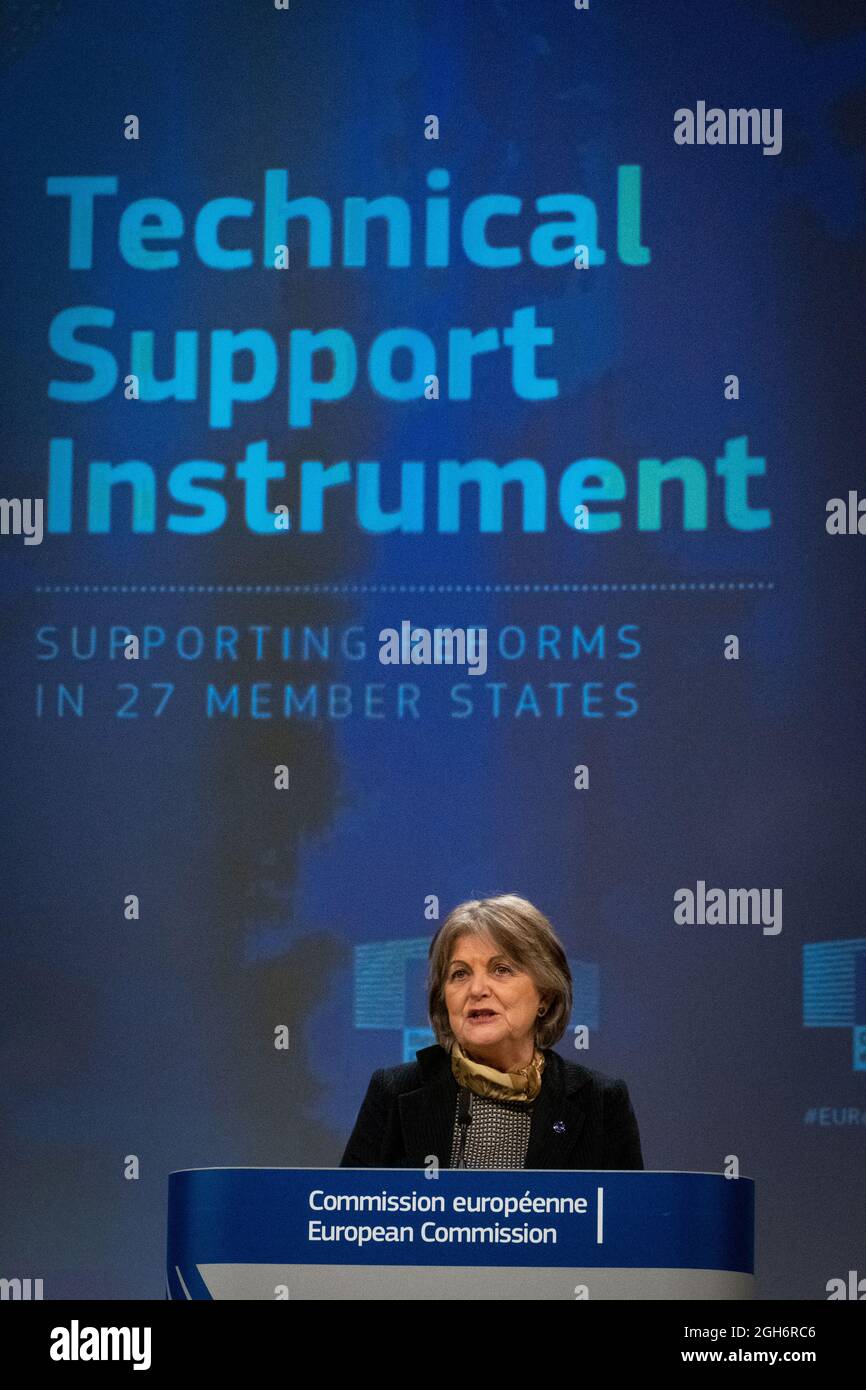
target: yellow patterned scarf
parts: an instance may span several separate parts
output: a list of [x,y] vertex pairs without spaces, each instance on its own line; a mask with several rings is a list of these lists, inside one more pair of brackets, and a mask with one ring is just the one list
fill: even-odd
[[527,1067],[511,1072],[502,1072],[468,1058],[455,1038],[451,1047],[451,1065],[453,1074],[458,1084],[483,1097],[499,1100],[529,1102],[535,1099],[541,1089],[541,1077],[545,1062],[543,1054],[536,1048],[532,1062]]

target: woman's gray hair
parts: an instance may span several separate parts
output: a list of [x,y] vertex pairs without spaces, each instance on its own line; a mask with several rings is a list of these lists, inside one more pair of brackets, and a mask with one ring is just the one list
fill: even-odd
[[564,951],[549,920],[527,900],[512,893],[479,900],[468,900],[451,911],[434,937],[429,948],[428,988],[428,1009],[431,1024],[438,1043],[447,1050],[454,1039],[445,1002],[445,983],[455,941],[462,935],[489,936],[509,959],[529,973],[545,1002],[546,1011],[536,1024],[536,1043],[539,1048],[551,1047],[561,1038],[569,1022],[572,1006],[572,977]]

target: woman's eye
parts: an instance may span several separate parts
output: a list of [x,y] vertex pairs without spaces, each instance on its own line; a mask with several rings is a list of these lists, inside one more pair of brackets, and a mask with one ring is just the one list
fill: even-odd
[[496,967],[499,970],[504,970],[505,972],[510,974],[513,973],[510,966],[505,965],[500,965]]

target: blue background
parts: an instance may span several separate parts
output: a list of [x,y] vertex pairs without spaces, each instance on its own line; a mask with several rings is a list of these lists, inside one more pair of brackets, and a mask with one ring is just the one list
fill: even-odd
[[[573,534],[554,517],[545,535],[523,536],[512,507],[506,533],[371,537],[356,529],[347,499],[323,535],[258,537],[243,529],[237,490],[230,522],[212,536],[50,535],[40,548],[3,537],[3,998],[0,1016],[1,1276],[44,1277],[46,1297],[162,1297],[167,1172],[189,1166],[337,1164],[372,1069],[403,1060],[401,1027],[358,1027],[357,946],[429,937],[423,905],[512,890],[536,901],[598,984],[590,1051],[562,1053],[629,1082],[648,1168],[720,1171],[729,1153],[756,1182],[758,1289],[764,1297],[824,1298],[826,1280],[863,1267],[866,1125],[833,1123],[850,1106],[866,1115],[866,1072],[852,1069],[851,997],[836,999],[831,1026],[804,1026],[804,946],[864,940],[863,538],[827,536],[824,504],[863,480],[864,21],[843,5],[666,3],[573,8],[564,0],[293,2],[291,6],[145,3],[21,6],[2,24],[5,191],[1,219],[6,377],[0,495],[43,495],[50,436],[74,438],[77,460],[144,458],[162,474],[188,457],[234,462],[250,439],[268,438],[272,458],[382,461],[538,457],[554,479],[576,457],[609,457],[633,480],[637,458],[694,455],[711,471],[726,438],[744,434],[768,467],[752,494],[774,514],[769,531],[733,533],[714,507],[707,532],[684,533],[673,505],[661,533]],[[106,660],[37,662],[37,626],[363,624],[372,648],[365,664],[239,663],[232,680],[380,680],[375,634],[405,618],[423,625],[641,625],[642,654],[635,662],[492,663],[487,681],[637,680],[641,708],[635,719],[451,718],[443,697],[451,672],[424,672],[422,721],[205,721],[196,691],[226,671],[162,655],[133,675]],[[122,362],[132,328],[154,328],[162,376],[176,329],[343,327],[363,340],[400,323],[422,328],[440,345],[451,326],[502,326],[529,303],[556,336],[542,363],[561,383],[555,402],[516,400],[502,354],[481,361],[473,401],[393,404],[363,387],[293,438],[285,423],[284,388],[212,433],[203,404],[103,401],[84,407],[49,400],[51,318],[79,302],[116,309],[112,343]],[[521,244],[529,241],[534,198],[568,190],[595,198],[607,263],[583,275],[533,266],[483,271],[454,251],[448,270],[384,268],[376,237],[366,270],[305,269],[302,236],[287,272],[209,270],[184,238],[179,269],[152,275],[126,266],[115,248],[118,212],[137,197],[170,197],[190,221],[209,197],[262,197],[265,168],[288,168],[292,194],[405,197],[420,215],[429,167],[449,169],[453,210],[490,191],[524,197]],[[674,925],[672,893],[696,883],[783,888],[784,931]],[[673,111],[696,104],[783,108],[784,151],[675,145]],[[93,271],[68,270],[66,204],[44,194],[48,176],[116,174],[121,190],[99,220]],[[641,165],[647,267],[621,266],[614,252],[617,165]],[[161,720],[115,718],[115,682],[177,680],[179,692]],[[35,719],[36,681],[87,683],[85,718]],[[406,1028],[420,1028],[419,980],[392,972]],[[311,593],[220,592],[236,586],[320,586]],[[292,792],[272,791],[274,764],[291,766]],[[572,789],[574,764],[590,765],[590,791]],[[124,921],[122,900],[140,894],[141,921]],[[725,634],[740,636],[740,661],[722,660]],[[287,1054],[271,1044],[277,1023],[292,1030]],[[741,400],[723,399],[727,373],[739,374]],[[140,1181],[123,1179],[125,1155],[139,1155]],[[422,138],[427,114],[440,117],[439,142]],[[121,134],[129,112],[142,122],[139,142]]]

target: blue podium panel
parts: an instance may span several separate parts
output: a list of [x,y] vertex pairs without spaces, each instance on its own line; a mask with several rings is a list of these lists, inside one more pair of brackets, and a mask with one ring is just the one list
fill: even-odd
[[170,1299],[691,1299],[743,1299],[752,1297],[754,1266],[754,1182],[704,1173],[562,1170],[442,1171],[433,1179],[424,1170],[215,1168],[175,1172],[169,1176],[167,1294]]

